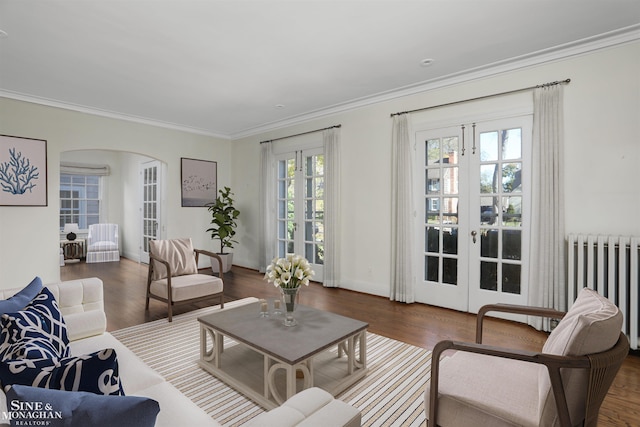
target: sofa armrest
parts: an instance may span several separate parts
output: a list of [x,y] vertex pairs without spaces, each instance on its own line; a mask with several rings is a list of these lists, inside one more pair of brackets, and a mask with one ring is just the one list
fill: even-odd
[[106,331],[106,315],[104,311],[103,290],[103,283],[101,279],[94,277],[85,279],[73,280],[45,285],[53,294],[56,300],[67,325],[68,336],[71,341],[95,335],[100,335]]

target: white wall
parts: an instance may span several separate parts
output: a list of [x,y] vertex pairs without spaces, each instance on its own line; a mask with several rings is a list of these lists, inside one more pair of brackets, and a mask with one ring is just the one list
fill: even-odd
[[[197,247],[214,249],[214,245],[205,231],[210,221],[206,208],[182,208],[180,201],[180,157],[186,157],[218,161],[218,185],[230,185],[231,150],[229,141],[125,121],[102,117],[8,99],[0,97],[0,134],[42,139],[47,140],[48,186],[48,207],[0,207],[0,289],[25,285],[38,274],[46,282],[58,281],[60,277],[60,269],[58,261],[59,221],[59,165],[61,152],[85,149],[95,149],[137,153],[158,159],[167,164],[166,214],[167,224],[166,237],[192,237]],[[112,212],[108,215],[131,215],[129,202],[137,202],[137,177],[135,184],[127,183],[123,188],[123,201],[127,207],[116,213]]]
[[[571,77],[571,83],[565,87],[565,116],[566,232],[640,235],[640,115],[640,41],[550,63],[380,103],[295,126],[235,141],[232,146],[232,183],[237,193],[238,205],[243,214],[238,236],[241,245],[235,250],[234,263],[253,268],[260,268],[257,251],[259,220],[256,209],[251,209],[259,198],[259,141],[341,123],[342,229],[342,285],[346,288],[385,296],[389,294],[390,260],[390,245],[391,113],[457,101],[521,88]],[[411,120],[416,122],[455,117],[460,111],[459,107],[411,114]]]

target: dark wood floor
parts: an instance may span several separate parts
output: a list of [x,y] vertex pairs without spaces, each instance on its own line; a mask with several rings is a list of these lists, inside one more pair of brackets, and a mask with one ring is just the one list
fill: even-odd
[[[325,288],[315,282],[301,291],[300,303],[362,320],[369,323],[371,332],[421,347],[431,349],[441,339],[452,339],[460,341],[475,341],[475,315],[419,304],[406,304],[390,301],[386,298],[335,288]],[[99,276],[104,282],[105,309],[110,331],[166,317],[166,305],[152,299],[148,312],[144,309],[147,266],[123,258],[120,262],[91,264],[83,262],[61,267],[61,280]],[[631,354],[625,362],[602,406],[599,422],[600,426],[640,426],[640,357]],[[485,328],[484,342],[488,344],[536,351],[540,350],[546,339],[546,334],[522,324],[496,319],[488,319]],[[230,273],[225,274],[225,301],[252,296],[263,298],[275,298],[278,294],[277,289],[262,279],[262,275],[255,271],[234,266]],[[174,315],[207,305],[203,303],[176,307]]]

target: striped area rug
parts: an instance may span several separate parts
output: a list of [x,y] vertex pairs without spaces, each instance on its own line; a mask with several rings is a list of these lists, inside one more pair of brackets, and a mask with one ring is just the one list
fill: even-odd
[[[199,325],[196,318],[216,309],[209,307],[174,317],[173,322],[169,323],[164,319],[112,332],[113,335],[223,426],[239,426],[264,411],[261,407],[212,376],[197,365],[199,354]],[[426,426],[424,408],[424,388],[430,372],[430,351],[368,332],[367,357],[369,372],[366,377],[339,395],[338,398],[356,407],[362,412],[362,426]],[[234,341],[226,340],[225,346],[235,345]]]

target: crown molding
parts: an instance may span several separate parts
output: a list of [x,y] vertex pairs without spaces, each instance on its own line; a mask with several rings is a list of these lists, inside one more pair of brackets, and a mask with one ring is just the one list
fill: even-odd
[[640,23],[614,31],[587,38],[502,61],[448,75],[440,78],[434,79],[384,92],[324,108],[245,130],[241,132],[230,135],[232,141],[276,130],[379,103],[459,84],[494,76],[547,63],[555,62],[609,48],[615,47],[640,40]]
[[80,105],[71,103],[67,103],[46,98],[34,96],[6,90],[0,90],[0,97],[42,105],[69,110],[82,113],[126,121],[184,132],[218,138],[227,140],[231,139],[229,135],[216,133],[210,131],[147,118],[109,111]]

